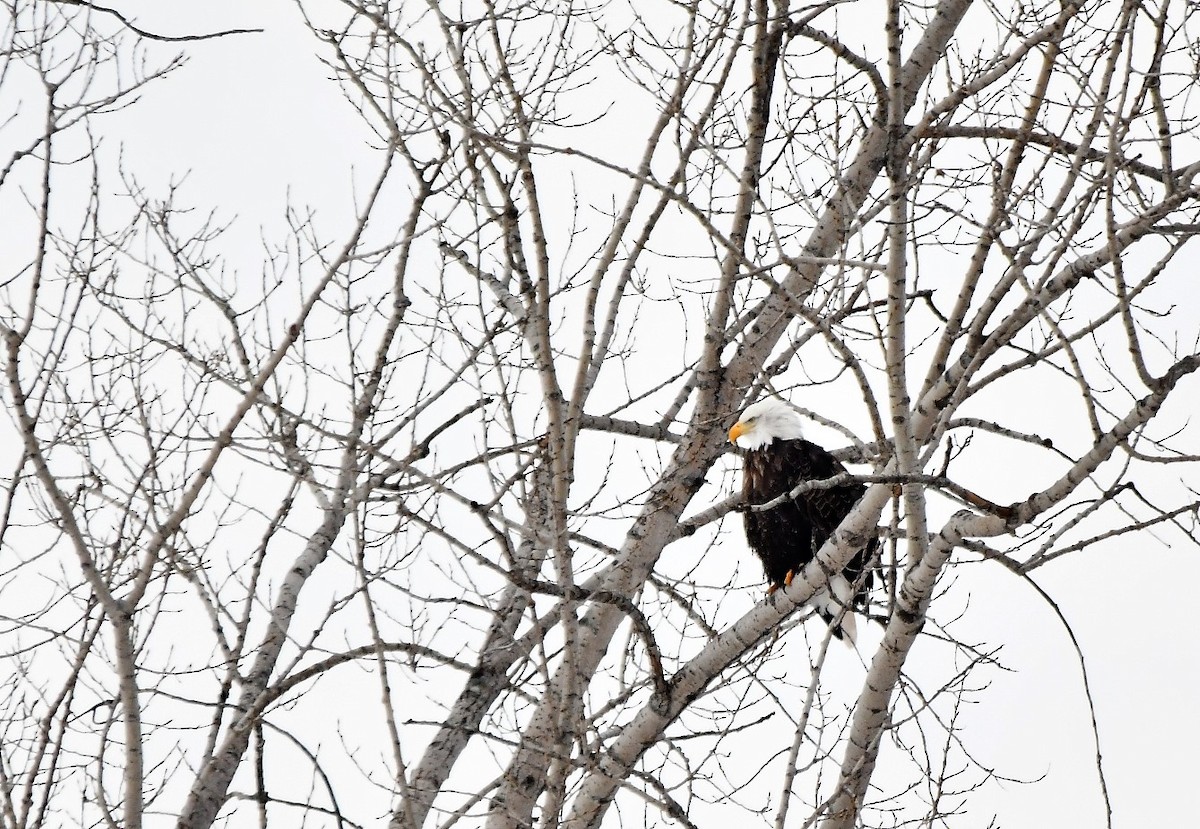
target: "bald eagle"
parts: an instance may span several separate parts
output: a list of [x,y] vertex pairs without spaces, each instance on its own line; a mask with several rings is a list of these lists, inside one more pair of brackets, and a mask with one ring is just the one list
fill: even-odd
[[[806,491],[771,508],[757,512],[749,507],[764,504],[795,488],[800,482],[825,480],[847,471],[826,449],[802,438],[800,417],[783,402],[769,398],[749,406],[729,432],[729,441],[745,449],[743,475],[744,519],[747,542],[762,562],[771,591],[790,584],[862,497],[866,487],[856,482]],[[834,636],[855,642],[854,607],[864,608],[872,579],[869,565],[877,550],[879,541],[874,537],[850,561],[841,574],[832,575],[828,589],[814,595],[813,600],[821,616],[832,625],[840,615],[840,625],[833,628]]]

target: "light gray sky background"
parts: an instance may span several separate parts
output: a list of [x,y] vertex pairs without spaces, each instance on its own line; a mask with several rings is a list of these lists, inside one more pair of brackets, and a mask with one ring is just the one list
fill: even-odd
[[[120,147],[126,169],[151,193],[182,180],[184,201],[213,209],[233,226],[221,249],[248,278],[258,275],[262,238],[279,239],[285,234],[285,208],[311,208],[329,239],[348,225],[356,187],[374,171],[375,160],[363,147],[369,136],[316,56],[316,48],[290,2],[143,2],[115,4],[146,29],[170,35],[237,27],[263,27],[263,32],[183,45],[150,45],[148,53],[166,55],[181,47],[189,62],[168,81],[151,85],[134,108],[103,120],[104,149],[111,159]],[[1114,539],[1039,569],[1033,577],[1056,601],[1074,628],[1089,669],[1116,827],[1190,825],[1200,731],[1200,650],[1194,601],[1197,552],[1173,531]],[[949,825],[984,826],[991,811],[999,827],[1103,826],[1089,714],[1075,651],[1055,614],[1030,586],[995,564],[964,563],[953,566],[940,607],[964,610],[953,629],[960,639],[995,649],[1005,669],[985,672],[990,684],[962,711],[958,734],[970,754],[1002,776],[1034,781],[990,786],[970,798],[968,815]],[[837,653],[830,691],[852,705],[864,672],[852,653]],[[945,676],[950,650],[930,641],[917,646],[909,671],[914,677]],[[742,740],[748,769],[756,767],[763,753],[786,749],[791,734],[768,727]],[[994,458],[995,493],[1022,491],[1022,468],[1007,456]],[[1033,424],[1055,417],[1045,400],[999,400],[995,404],[1026,408]],[[759,600],[759,587],[749,587],[728,597],[730,619]],[[604,143],[618,145],[625,136],[619,125],[602,120],[594,129]],[[727,523],[723,541],[733,555],[746,556],[737,524]],[[843,422],[841,400],[801,401]],[[702,495],[718,498],[734,479],[714,473]],[[714,805],[711,814],[692,815],[701,826],[720,826],[721,808]],[[742,564],[742,582],[757,581],[756,562]],[[867,625],[862,653],[869,654],[879,633]],[[429,688],[429,697],[445,697],[458,689]],[[836,435],[814,434],[816,439],[836,445]],[[804,647],[794,630],[789,648]],[[1176,422],[1188,416],[1176,403]],[[681,336],[663,329],[664,339]]]

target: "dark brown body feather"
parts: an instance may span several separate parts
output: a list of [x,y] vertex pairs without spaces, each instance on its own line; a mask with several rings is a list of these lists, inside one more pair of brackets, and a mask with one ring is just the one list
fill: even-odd
[[[865,493],[865,486],[854,482],[827,489],[813,489],[768,510],[752,511],[749,507],[770,501],[804,481],[827,479],[846,471],[842,464],[822,447],[804,439],[784,440],[776,439],[766,446],[744,453],[743,494],[747,510],[744,514],[745,530],[749,545],[762,561],[768,581],[774,586],[782,586],[789,571],[797,573],[806,565]],[[878,547],[878,538],[873,538],[851,560],[842,573],[849,582],[858,585],[854,599],[855,605],[864,606],[873,579],[868,566]]]

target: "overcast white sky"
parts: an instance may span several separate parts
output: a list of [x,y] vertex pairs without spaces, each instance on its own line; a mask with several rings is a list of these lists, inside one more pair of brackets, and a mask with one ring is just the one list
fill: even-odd
[[[142,2],[117,4],[142,27],[169,35],[234,27],[263,27],[264,32],[184,45],[189,63],[167,81],[150,86],[136,106],[103,122],[108,153],[122,146],[127,169],[151,192],[183,179],[187,203],[212,206],[219,216],[236,222],[224,250],[251,275],[261,257],[260,235],[279,236],[286,206],[310,206],[329,234],[347,224],[357,176],[373,172],[373,158],[363,150],[366,133],[317,58],[315,48],[291,3],[268,0],[261,2]],[[1188,825],[1200,738],[1200,648],[1194,604],[1196,550],[1172,533],[1115,539],[1037,570],[1033,578],[1054,597],[1074,629],[1088,664],[1116,827]],[[954,566],[944,607],[967,610],[954,629],[959,639],[1002,646],[997,656],[1007,670],[988,673],[991,683],[962,714],[961,739],[975,758],[1001,775],[1038,781],[993,786],[972,797],[970,826],[985,826],[984,813],[994,811],[999,827],[1100,826],[1103,820],[1095,769],[1095,753],[1078,660],[1057,617],[1028,584],[993,563]],[[948,651],[932,642],[914,651],[911,675],[944,675]],[[836,657],[846,684],[830,686],[851,704],[863,672],[847,652]],[[995,474],[998,490],[1020,486],[1021,469],[997,456]],[[791,735],[767,728],[753,735],[763,751],[784,749]],[[733,609],[747,608],[759,598],[756,587],[729,598]],[[1007,401],[1005,405],[1029,407],[1032,419],[1053,416],[1032,401]],[[1146,560],[1146,568],[1131,575],[1129,561]],[[175,46],[150,46],[150,53],[169,54]],[[612,129],[604,140],[619,143],[622,134]],[[692,818],[701,825],[716,825],[699,813]],[[455,692],[448,689],[430,689],[431,697]],[[868,628],[864,655],[876,632]]]

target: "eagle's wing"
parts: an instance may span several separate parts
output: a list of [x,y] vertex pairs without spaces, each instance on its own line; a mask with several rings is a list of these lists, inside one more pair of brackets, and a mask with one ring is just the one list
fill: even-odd
[[767,510],[757,511],[748,508],[768,502],[789,490],[786,458],[768,447],[762,450],[754,450],[746,453],[743,474],[743,496],[747,508],[744,514],[745,530],[748,544],[762,561],[768,581],[775,586],[782,585],[788,573],[797,571],[811,560],[813,553],[813,527],[804,501],[788,500]]
[[[859,482],[850,482],[829,488],[813,489],[797,497],[802,500],[812,525],[812,541],[815,551],[820,548],[862,498],[867,488]],[[848,471],[829,451],[816,444],[806,440],[779,441],[781,458],[793,471],[792,488],[801,481],[826,480]],[[854,595],[856,603],[863,604],[873,580],[868,566],[878,547],[878,538],[873,538],[850,560],[843,573],[849,582],[860,584]]]

